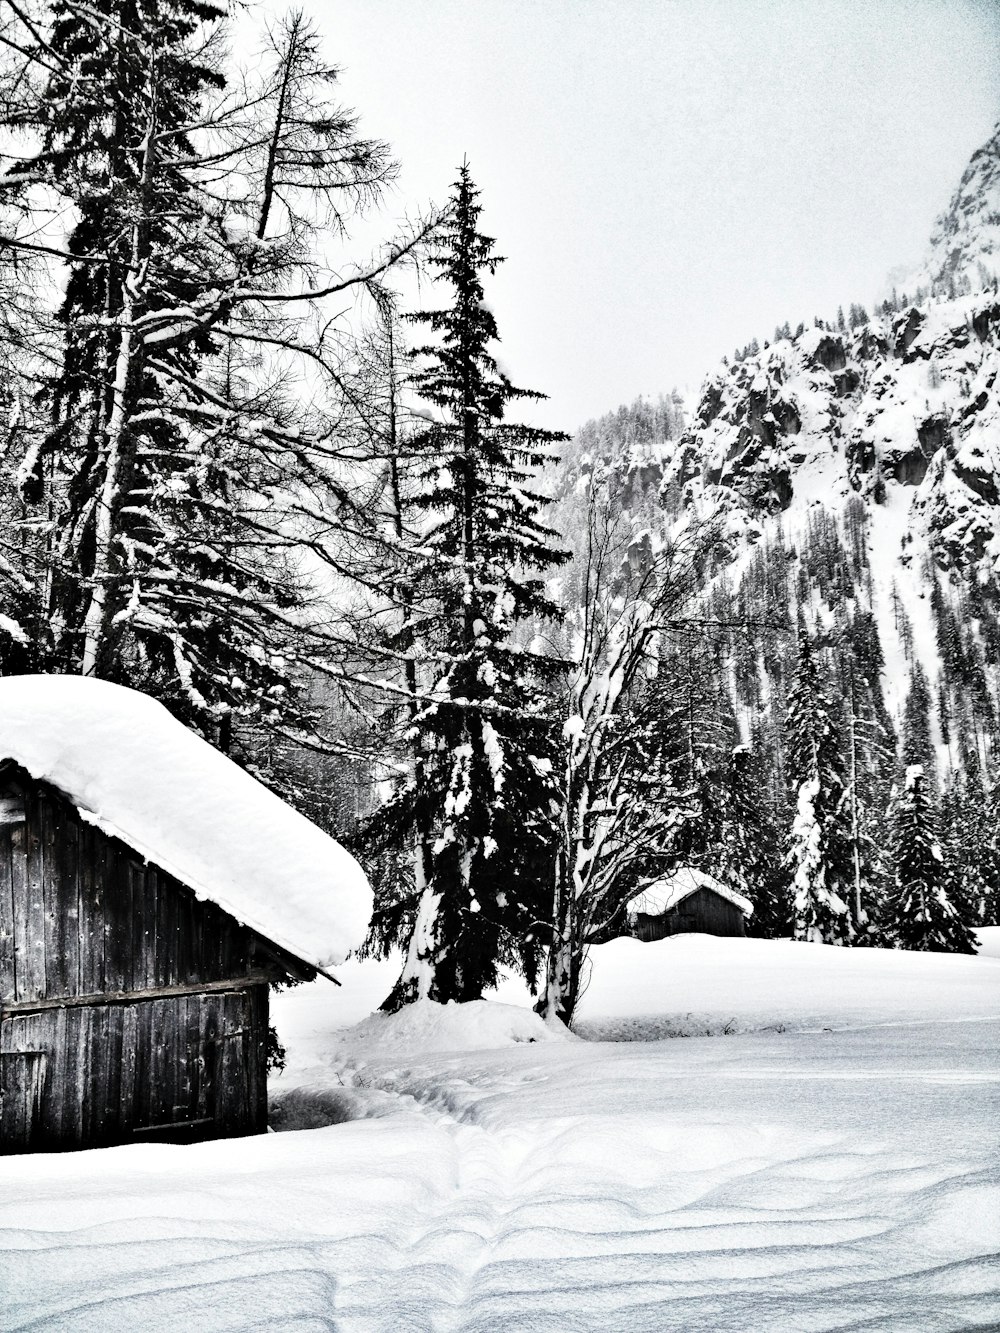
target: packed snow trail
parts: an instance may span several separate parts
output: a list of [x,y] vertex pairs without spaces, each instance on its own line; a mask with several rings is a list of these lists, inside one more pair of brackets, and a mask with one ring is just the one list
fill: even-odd
[[825,1033],[708,1038],[652,1044],[556,1044],[355,1069],[376,1118],[268,1137],[183,1148],[155,1145],[65,1156],[7,1159],[0,1213],[0,1288],[7,1330],[246,1329],[440,1330],[565,1329],[716,1330],[959,1329],[1000,1321],[1000,1136],[998,1132],[1000,1023],[983,1021]]
[[[376,1003],[386,976],[371,964],[344,968],[345,989],[301,987],[277,998],[276,1020],[289,1046],[289,1071],[276,1082],[276,1121],[321,1127],[191,1147],[147,1144],[98,1152],[5,1159],[0,1169],[0,1327],[109,1333],[288,1329],[380,1333],[618,1330],[742,1333],[861,1329],[929,1333],[1000,1325],[1000,961],[692,938],[647,947],[623,940],[598,952],[585,1007],[593,1024],[708,1024],[711,1031],[757,1026],[741,1035],[616,1043],[538,1037],[532,1015],[499,1005],[405,1016],[401,1045],[384,1019],[337,1031]],[[454,1048],[434,1049],[442,1032]]]

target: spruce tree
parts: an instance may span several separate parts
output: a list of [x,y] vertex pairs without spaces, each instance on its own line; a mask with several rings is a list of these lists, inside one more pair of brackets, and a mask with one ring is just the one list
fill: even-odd
[[555,721],[545,684],[560,668],[523,644],[530,624],[558,618],[559,610],[546,591],[545,575],[566,558],[539,517],[542,498],[531,489],[531,475],[548,458],[548,447],[565,436],[506,419],[510,404],[544,396],[515,387],[498,366],[493,353],[499,330],[485,300],[483,280],[501,262],[492,239],[478,230],[481,208],[468,165],[462,164],[432,262],[451,299],[446,306],[412,316],[438,338],[413,352],[422,364],[411,382],[434,419],[416,444],[425,458],[422,502],[428,522],[413,581],[438,604],[434,621],[420,630],[433,659],[421,706],[410,726],[422,759],[421,785],[411,784],[378,819],[395,829],[423,830],[431,839],[416,869],[420,900],[402,976],[385,1004],[391,1009],[416,998],[470,1001],[496,982],[499,963],[519,960],[530,972],[538,947],[527,940],[549,909],[553,832],[549,815]]
[[896,797],[893,814],[894,834],[894,889],[890,906],[891,925],[895,941],[899,947],[913,950],[976,953],[974,936],[949,891],[950,868],[945,862],[938,836],[937,821],[927,790],[925,774],[919,765],[910,765],[906,770],[903,792]]
[[800,630],[798,671],[787,701],[788,771],[795,809],[787,859],[793,882],[794,906],[794,933],[796,939],[835,944],[850,944],[855,932],[850,906],[852,871],[844,769],[834,708],[825,692],[809,635]]

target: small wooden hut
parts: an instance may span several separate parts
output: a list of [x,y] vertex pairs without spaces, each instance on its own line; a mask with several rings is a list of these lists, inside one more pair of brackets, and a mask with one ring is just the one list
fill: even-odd
[[745,920],[752,914],[752,904],[744,897],[712,877],[692,867],[680,867],[666,877],[650,882],[628,905],[629,932],[641,940],[651,941],[682,933],[704,933],[719,936],[745,936]]
[[[362,872],[334,842],[146,698],[104,683],[57,677],[0,680],[0,1153],[83,1148],[154,1139],[182,1142],[265,1131],[269,983],[279,979],[313,979],[324,968],[319,939],[330,920],[321,906],[285,923],[283,907],[295,914],[311,893],[337,892],[336,876],[351,878],[361,903],[350,930],[356,938],[370,905]],[[275,878],[271,839],[290,860],[288,885]],[[238,837],[248,852],[233,883],[231,860],[239,860]],[[67,740],[50,744],[45,735],[66,724]],[[84,706],[74,726],[66,701]],[[332,953],[342,957],[351,944],[335,940]],[[54,719],[43,702],[55,690]],[[160,859],[152,848],[159,829],[163,846]],[[172,782],[186,789],[171,805]],[[36,736],[28,735],[37,703]],[[42,683],[19,691],[17,681]]]

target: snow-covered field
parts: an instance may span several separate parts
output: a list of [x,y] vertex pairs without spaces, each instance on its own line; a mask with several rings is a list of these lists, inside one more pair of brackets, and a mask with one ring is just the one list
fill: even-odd
[[[597,950],[579,1026],[587,1041],[545,1027],[522,1009],[485,1005],[362,1021],[388,988],[392,965],[345,965],[342,991],[323,981],[279,996],[274,1016],[289,1051],[289,1068],[274,1084],[275,1121],[293,1132],[191,1147],[149,1145],[63,1156],[5,1159],[0,1172],[0,1325],[6,1330],[537,1330],[957,1330],[1000,1326],[1000,959],[836,950],[824,946],[689,936],[647,945],[624,939]],[[523,1006],[524,993],[511,982],[498,998]]]

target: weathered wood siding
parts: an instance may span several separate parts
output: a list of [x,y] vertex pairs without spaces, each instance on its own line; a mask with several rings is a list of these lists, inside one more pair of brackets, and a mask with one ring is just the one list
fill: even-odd
[[0,1023],[0,1139],[3,1153],[105,1146],[122,1142],[161,1139],[177,1142],[258,1132],[266,1130],[266,1076],[267,986],[257,984],[240,991],[53,1009],[5,1016]]
[[700,888],[668,912],[658,915],[637,914],[634,934],[641,940],[650,941],[682,933],[700,932],[720,936],[745,936],[744,916],[739,907],[707,889]]
[[[52,789],[8,769],[0,775],[0,1153],[97,1146],[145,1137],[203,1138],[259,1132],[266,1128],[266,1054],[268,995],[254,934],[120,842],[83,821],[73,806]],[[188,992],[154,998],[137,994],[169,987]]]
[[[186,982],[222,980],[249,973],[253,967],[254,935],[214,904],[197,900],[193,892],[154,865],[146,864],[130,848],[83,821],[71,804],[46,787],[22,786],[19,793],[8,780],[5,797],[6,821],[0,825],[0,1003],[135,990]],[[15,820],[17,796],[23,801],[23,819]]]

